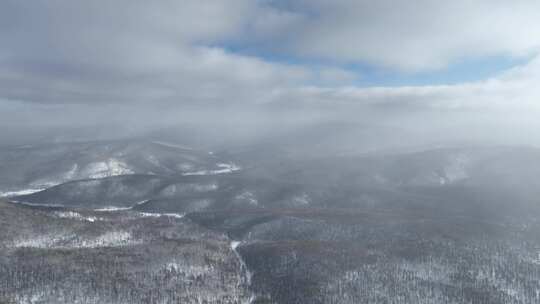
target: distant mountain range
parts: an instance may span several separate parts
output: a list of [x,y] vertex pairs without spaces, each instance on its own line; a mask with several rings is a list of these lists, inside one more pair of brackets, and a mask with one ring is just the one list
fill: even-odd
[[309,150],[314,146],[297,146],[294,153],[289,153],[292,142],[273,150],[263,143],[211,152],[166,142],[144,141],[106,141],[6,148],[0,151],[0,190],[6,196],[0,206],[0,249],[6,253],[0,260],[0,280],[9,284],[0,285],[0,301],[30,303],[123,303],[177,302],[186,303],[390,303],[538,303],[540,299],[540,180],[540,149],[525,147],[472,147],[440,148],[416,151],[318,155]]

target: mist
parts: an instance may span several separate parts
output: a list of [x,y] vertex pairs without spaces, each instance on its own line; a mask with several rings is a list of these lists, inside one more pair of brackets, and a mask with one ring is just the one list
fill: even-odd
[[0,304],[64,303],[309,304],[447,303],[540,304],[540,88],[540,1],[320,0],[174,0],[150,1],[2,0],[0,8]]
[[[536,144],[538,128],[535,118],[539,113],[536,82],[539,74],[536,52],[539,43],[521,36],[534,36],[534,26],[518,30],[513,27],[518,20],[530,20],[534,25],[537,8],[531,3],[525,2],[509,10],[501,2],[490,8],[496,13],[488,14],[481,8],[488,3],[443,5],[445,9],[426,3],[421,12],[403,3],[372,5],[342,1],[332,6],[319,2],[307,3],[300,1],[286,5],[278,1],[238,1],[229,4],[168,1],[162,4],[135,2],[76,4],[59,1],[23,4],[9,0],[2,4],[2,45],[0,49],[0,113],[3,142],[31,136],[32,131],[88,129],[83,136],[89,138],[141,136],[165,128],[173,128],[188,124],[199,128],[229,130],[227,137],[252,137],[256,134],[282,133],[302,126],[339,122],[395,128],[414,137],[406,140],[420,143],[470,141],[495,143]],[[507,21],[505,26],[484,27],[500,15]],[[401,20],[385,6],[393,6],[407,12]],[[400,37],[394,27],[408,28],[407,34]],[[442,20],[438,27],[430,26],[431,17]],[[347,12],[362,12],[363,19]],[[381,16],[379,21],[365,16]],[[465,21],[457,25],[452,18]]]

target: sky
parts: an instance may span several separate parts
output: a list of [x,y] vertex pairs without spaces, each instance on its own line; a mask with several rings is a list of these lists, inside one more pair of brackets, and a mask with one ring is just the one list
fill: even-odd
[[476,114],[491,117],[493,124],[520,121],[534,121],[540,111],[540,56],[540,2],[531,0],[456,0],[452,1],[360,0],[166,0],[158,1],[124,0],[108,1],[38,0],[32,1],[2,0],[0,7],[0,124],[21,125],[39,122],[53,124],[102,123],[108,121],[133,124],[198,120],[307,120],[327,115],[344,119],[361,120],[374,111],[381,120],[403,118],[412,113],[437,113],[437,117],[472,117]]

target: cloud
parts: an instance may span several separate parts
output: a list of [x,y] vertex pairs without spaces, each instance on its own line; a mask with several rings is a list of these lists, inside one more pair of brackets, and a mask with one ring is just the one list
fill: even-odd
[[[0,2],[0,100],[0,108],[6,120],[11,116],[27,119],[33,115],[11,115],[5,113],[41,113],[60,120],[91,112],[111,120],[107,111],[123,111],[134,120],[142,120],[150,108],[154,117],[163,117],[165,111],[170,121],[187,107],[201,107],[199,111],[218,112],[227,107],[232,112],[257,106],[264,110],[272,109],[271,114],[299,109],[322,113],[339,112],[357,113],[367,108],[396,111],[423,110],[451,111],[538,110],[540,64],[538,59],[486,80],[453,85],[362,88],[354,85],[363,75],[341,68],[344,62],[365,63],[398,71],[421,71],[442,68],[464,58],[504,55],[517,57],[534,55],[540,46],[540,40],[530,37],[540,37],[540,5],[533,1],[414,1],[371,1],[335,0],[254,1],[250,0],[211,1],[192,0],[151,2],[139,0],[99,1],[40,0],[27,2],[9,0]],[[25,104],[23,108],[13,107],[13,101],[32,102],[37,106]],[[258,52],[286,59],[276,62]],[[248,50],[244,56],[231,45]],[[89,111],[88,105],[93,105],[103,110]],[[62,108],[70,115],[55,114]],[[47,112],[42,105],[50,105]]]
[[163,101],[185,103],[202,100],[238,100],[240,96],[234,94],[265,98],[264,94],[276,86],[292,85],[310,77],[308,69],[284,64],[272,64],[255,57],[235,55],[218,46],[219,42],[239,33],[256,7],[246,0],[219,1],[162,1],[158,2],[138,1],[101,1],[79,2],[59,0],[45,1],[40,0],[32,2],[3,1],[0,7],[0,35],[3,41],[0,51],[0,88],[3,98],[48,103],[80,103],[155,102]]
[[443,68],[464,58],[490,56],[503,56],[518,57],[525,56],[539,52],[540,40],[532,38],[540,36],[540,3],[526,0],[510,1],[467,0],[445,1],[433,1],[429,0],[409,1],[382,0],[378,1],[358,0],[294,0],[292,1],[270,1],[270,5],[290,14],[296,14],[295,22],[287,22],[288,26],[280,29],[281,38],[277,44],[273,41],[265,47],[277,45],[276,50],[293,54],[342,62],[363,63],[373,64],[396,70],[415,72]]
[[296,99],[315,104],[332,104],[345,107],[358,106],[380,108],[410,110],[467,111],[502,111],[506,112],[535,111],[540,110],[540,89],[537,84],[540,80],[540,57],[536,57],[525,65],[513,68],[487,80],[450,85],[383,87],[360,88],[355,86],[327,88],[313,86],[300,88],[295,93]]

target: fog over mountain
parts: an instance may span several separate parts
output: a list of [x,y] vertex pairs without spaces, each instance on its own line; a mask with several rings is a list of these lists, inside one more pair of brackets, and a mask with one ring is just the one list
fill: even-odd
[[255,0],[73,1],[64,0],[4,1],[0,1],[0,286],[0,303],[251,303],[258,304],[321,303],[540,303],[540,88],[540,4],[534,1],[473,1]]

